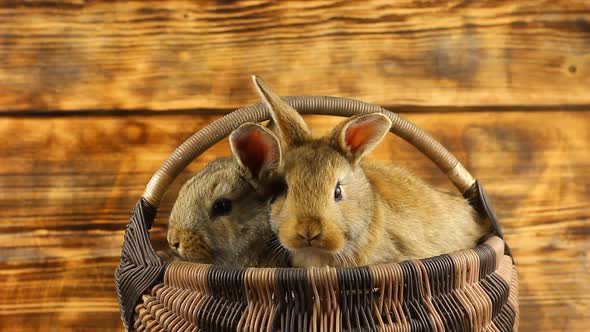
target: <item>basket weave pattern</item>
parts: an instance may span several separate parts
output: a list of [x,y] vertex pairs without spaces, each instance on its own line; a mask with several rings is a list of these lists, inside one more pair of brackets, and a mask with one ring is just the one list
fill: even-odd
[[183,330],[230,331],[336,331],[341,330],[444,331],[470,331],[475,330],[512,331],[517,321],[516,315],[518,284],[511,258],[503,253],[504,244],[501,239],[494,237],[475,249],[462,251],[427,259],[355,268],[263,269],[224,270],[213,266],[176,262],[169,264],[162,283],[158,284],[136,309],[136,331],[154,330],[179,331]]

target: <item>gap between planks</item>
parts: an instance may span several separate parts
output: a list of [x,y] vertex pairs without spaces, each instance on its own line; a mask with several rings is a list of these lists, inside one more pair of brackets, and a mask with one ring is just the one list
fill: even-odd
[[[164,116],[187,115],[201,115],[203,116],[227,114],[237,109],[214,109],[196,108],[194,109],[147,110],[145,109],[118,109],[108,110],[94,109],[70,111],[50,110],[37,111],[33,110],[24,111],[4,110],[0,110],[0,118],[68,117],[91,116],[107,117],[132,116]],[[482,112],[520,112],[518,111],[539,112],[571,111],[575,112],[590,110],[590,104],[569,104],[565,105],[513,105],[507,106],[503,105],[461,106],[454,107],[444,106],[428,106],[406,105],[382,106],[388,110],[397,113],[415,113],[426,114],[449,113]]]

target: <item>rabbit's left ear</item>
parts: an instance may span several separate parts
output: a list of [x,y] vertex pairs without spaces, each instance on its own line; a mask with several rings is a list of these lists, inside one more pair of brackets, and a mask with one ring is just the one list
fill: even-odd
[[247,123],[232,132],[229,138],[232,154],[237,163],[249,171],[253,178],[259,180],[266,177],[271,172],[275,170],[279,167],[281,160],[281,152],[279,142],[272,132],[268,129],[260,125],[252,123]]
[[383,114],[379,113],[370,114],[353,117],[340,123],[332,132],[330,138],[331,145],[342,153],[354,164],[358,163],[364,156],[370,152],[379,144],[391,127],[391,120]]
[[311,138],[311,133],[302,116],[292,107],[288,104],[257,76],[252,76],[252,78],[258,94],[264,103],[268,106],[274,125],[280,135],[281,140],[284,144],[283,148],[287,149],[300,144]]

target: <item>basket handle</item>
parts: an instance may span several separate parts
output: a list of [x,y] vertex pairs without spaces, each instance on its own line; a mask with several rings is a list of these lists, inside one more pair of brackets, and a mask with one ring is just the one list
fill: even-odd
[[[347,117],[362,114],[379,112],[385,114],[392,122],[390,131],[416,147],[439,167],[461,193],[466,194],[476,181],[454,156],[435,139],[412,123],[401,116],[376,105],[350,99],[320,96],[299,96],[283,98],[286,102],[302,114],[330,115]],[[224,138],[241,125],[248,122],[260,122],[270,119],[269,111],[263,102],[238,109],[213,122],[193,135],[184,142],[172,153],[151,178],[142,196],[151,205],[157,209],[164,194],[169,186],[184,168],[206,150]]]

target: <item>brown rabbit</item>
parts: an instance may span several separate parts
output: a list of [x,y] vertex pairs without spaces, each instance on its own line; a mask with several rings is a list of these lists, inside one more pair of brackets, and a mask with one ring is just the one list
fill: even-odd
[[[231,267],[280,267],[289,265],[288,254],[270,228],[269,219],[271,192],[265,189],[272,187],[267,169],[276,168],[275,164],[280,160],[280,151],[277,144],[266,140],[276,141],[276,137],[266,129],[252,131],[248,125],[241,127],[230,136],[230,143],[233,152],[236,146],[248,151],[248,159],[243,160],[235,152],[232,158],[224,158],[213,161],[183,185],[171,212],[167,238],[173,255],[185,260]],[[262,151],[256,151],[256,147],[275,147]]]
[[[474,211],[464,198],[434,189],[402,168],[377,162],[362,161],[363,157],[377,146],[389,130],[392,122],[384,115],[377,113],[353,117],[342,122],[326,136],[314,140],[302,117],[261,81],[254,76],[254,82],[261,97],[270,109],[281,139],[284,158],[278,171],[284,178],[284,192],[277,196],[271,207],[271,225],[285,248],[291,253],[293,266],[350,266],[399,261],[433,256],[473,246],[489,231],[489,226],[478,220]],[[277,143],[271,141],[257,143]]]

